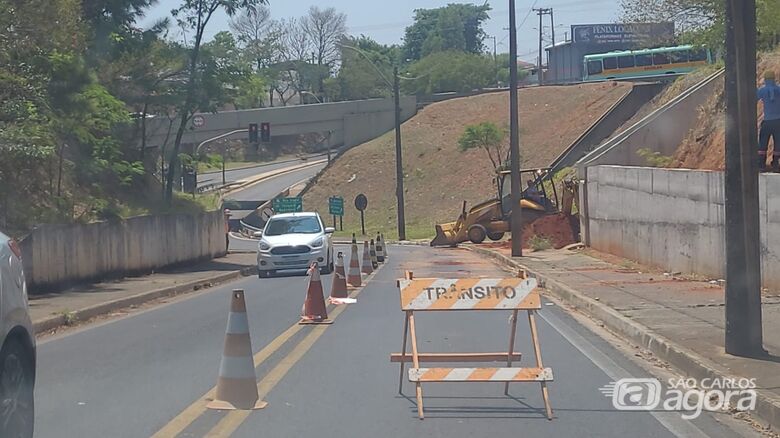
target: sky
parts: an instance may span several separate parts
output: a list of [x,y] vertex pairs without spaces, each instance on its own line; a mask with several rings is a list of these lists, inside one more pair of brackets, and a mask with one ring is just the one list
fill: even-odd
[[[288,0],[269,0],[272,18],[277,19],[304,16],[311,4],[322,8],[333,7],[347,15],[348,34],[357,35],[364,34],[383,44],[401,44],[405,28],[412,23],[414,10],[420,8],[427,9],[440,7],[452,2],[483,4],[482,0],[471,2],[459,0],[394,0],[390,1],[352,0],[336,0],[303,2]],[[554,9],[556,41],[561,41],[569,31],[572,24],[608,23],[616,21],[620,14],[620,0],[517,0],[518,46],[519,59],[535,62],[538,51],[538,35],[539,17],[531,11],[532,7]],[[509,51],[508,30],[508,0],[487,2],[493,7],[490,13],[491,19],[483,25],[489,37],[496,36],[498,53]],[[159,0],[158,4],[148,12],[141,25],[147,27],[161,18],[170,17],[170,11],[179,4],[181,0]],[[212,19],[207,30],[208,39],[220,31],[229,30],[229,18],[221,13]],[[548,45],[550,40],[549,16],[545,16],[544,29]],[[484,43],[492,51],[493,41],[490,37]]]

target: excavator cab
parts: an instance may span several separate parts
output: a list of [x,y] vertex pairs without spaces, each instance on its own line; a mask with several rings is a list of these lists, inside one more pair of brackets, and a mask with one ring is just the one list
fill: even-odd
[[[498,197],[475,205],[467,210],[465,201],[463,201],[461,212],[457,220],[453,222],[435,225],[436,231],[436,236],[431,242],[431,246],[453,246],[466,241],[474,243],[481,243],[487,238],[497,241],[503,238],[506,232],[510,231],[510,220],[512,209],[510,181],[506,179],[510,171],[500,171],[495,179]],[[520,172],[521,180],[526,179],[527,185],[521,194],[520,206],[522,210],[523,223],[529,223],[545,215],[557,213],[558,209],[558,200],[554,185],[552,183],[552,192],[549,197],[543,182],[551,176],[549,167],[539,169],[525,169]]]

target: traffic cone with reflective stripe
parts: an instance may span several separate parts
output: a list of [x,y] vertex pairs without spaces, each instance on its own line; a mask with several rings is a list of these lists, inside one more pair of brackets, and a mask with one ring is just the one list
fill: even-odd
[[389,258],[388,247],[386,240],[383,234],[384,233],[380,233],[381,239],[383,243],[383,255],[385,259]]
[[266,402],[259,400],[254,363],[245,303],[244,290],[237,289],[232,292],[230,309],[218,379],[215,398],[206,405],[210,409],[235,410],[245,410],[260,409],[268,406]]
[[358,256],[358,247],[354,239],[354,233],[353,236],[353,242],[351,248],[351,253],[349,270],[347,280],[350,286],[358,288],[362,285],[362,281],[360,269],[360,264]]
[[369,247],[370,249],[370,256],[372,264],[373,269],[377,269],[378,267],[378,262],[376,249],[374,240],[372,239],[371,238]]
[[349,297],[343,259],[343,255],[340,251],[337,256],[330,297],[329,296],[329,301],[334,304],[351,304],[356,302],[356,300]]
[[376,245],[377,261],[380,263],[384,263],[385,259],[384,245],[382,241],[382,239],[380,233],[377,233],[376,241]]
[[332,320],[328,319],[322,284],[319,269],[316,262],[311,265],[308,271],[310,278],[306,296],[302,310],[301,319],[298,324],[331,324]]
[[351,244],[356,245],[357,243],[356,238],[356,234],[354,233],[352,233],[352,239]]
[[330,298],[348,298],[348,293],[343,260],[343,255],[340,251],[337,256],[331,291]]
[[362,273],[368,275],[373,272],[373,266],[370,254],[370,249],[368,241],[364,241],[363,256],[361,270]]

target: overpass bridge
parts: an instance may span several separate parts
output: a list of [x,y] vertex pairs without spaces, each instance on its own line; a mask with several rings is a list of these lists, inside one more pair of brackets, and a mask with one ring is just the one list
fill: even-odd
[[[394,101],[390,99],[371,99],[365,100],[265,108],[197,114],[185,133],[182,144],[196,144],[234,130],[247,129],[250,123],[270,122],[272,136],[281,136],[329,132],[329,146],[350,148],[377,137],[394,128]],[[168,118],[158,118],[147,120],[147,147],[160,147],[167,141],[171,144],[176,135],[177,123],[171,125]],[[402,96],[401,101],[401,120],[405,121],[415,115],[417,110],[417,104],[415,96]],[[234,134],[233,138],[246,138],[246,133]]]

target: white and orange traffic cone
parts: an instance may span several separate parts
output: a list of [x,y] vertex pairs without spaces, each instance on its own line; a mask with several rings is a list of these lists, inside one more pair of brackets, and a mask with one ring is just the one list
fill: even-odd
[[368,241],[364,241],[363,255],[362,260],[361,271],[363,274],[370,275],[373,271],[373,265],[371,259],[370,253],[369,242]]
[[332,320],[328,319],[327,311],[324,296],[318,265],[314,261],[308,271],[310,278],[299,324],[331,324]]
[[343,259],[343,255],[340,251],[337,256],[329,301],[334,304],[351,304],[357,301],[349,296]]
[[267,406],[266,402],[259,400],[256,377],[245,302],[244,291],[237,289],[232,292],[230,308],[222,357],[220,366],[215,398],[206,405],[209,409],[232,410],[246,410],[261,409]]
[[356,288],[362,286],[362,280],[361,275],[360,264],[358,256],[358,248],[357,244],[354,239],[354,233],[353,236],[353,240],[351,248],[351,254],[348,275],[347,280],[349,285]]
[[370,240],[369,251],[373,269],[377,269],[378,267],[378,262],[376,249],[374,240],[372,239]]
[[382,240],[381,235],[378,231],[377,233],[376,242],[376,247],[377,259],[378,263],[384,263],[385,259],[384,245]]

